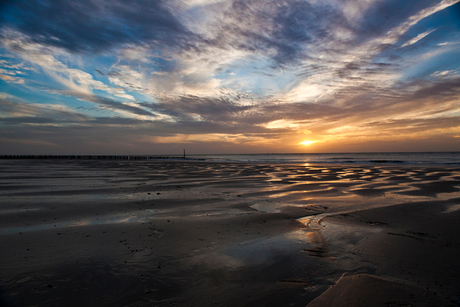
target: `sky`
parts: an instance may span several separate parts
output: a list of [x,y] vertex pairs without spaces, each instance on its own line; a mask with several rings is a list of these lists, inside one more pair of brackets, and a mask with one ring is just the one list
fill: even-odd
[[460,0],[155,0],[78,0],[3,0],[0,5],[0,154],[181,154],[184,148],[189,154],[423,151],[460,151]]

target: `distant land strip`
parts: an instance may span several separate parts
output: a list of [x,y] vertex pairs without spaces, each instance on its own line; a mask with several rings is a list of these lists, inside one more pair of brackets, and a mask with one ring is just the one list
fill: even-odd
[[[0,159],[59,159],[82,160],[151,160],[162,159],[177,160],[175,159],[185,160],[190,159],[185,157],[164,156],[142,155],[0,155]],[[193,158],[192,160],[205,160],[203,159],[197,159]]]

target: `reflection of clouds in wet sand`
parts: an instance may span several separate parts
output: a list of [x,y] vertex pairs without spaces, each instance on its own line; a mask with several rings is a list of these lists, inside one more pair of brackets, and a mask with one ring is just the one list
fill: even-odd
[[[69,301],[66,289],[87,287],[79,272],[93,272],[95,281],[118,283],[112,288],[89,287],[88,296],[75,298],[75,305],[91,304],[93,298],[105,296],[105,305],[122,305],[126,302],[153,305],[187,304],[204,305],[290,304],[303,307],[337,282],[343,274],[366,274],[404,278],[408,282],[424,282],[429,289],[448,296],[460,289],[460,285],[453,283],[442,291],[435,283],[426,282],[426,275],[440,284],[453,276],[445,264],[436,262],[437,273],[430,269],[424,272],[409,264],[416,262],[422,267],[441,256],[447,263],[455,258],[458,244],[457,223],[460,171],[454,167],[423,168],[415,166],[278,165],[225,163],[128,161],[68,161],[64,163],[23,160],[21,165],[15,165],[10,161],[0,161],[5,172],[0,184],[7,183],[14,177],[15,189],[0,189],[0,244],[7,247],[0,255],[0,262],[12,264],[4,270],[1,277],[8,281],[2,289],[8,300],[27,305],[43,300],[52,304],[67,305]],[[13,294],[25,291],[30,295],[19,298]],[[49,283],[54,287],[39,288]]]
[[[18,233],[42,230],[75,227],[80,227],[96,225],[112,224],[139,223],[147,222],[155,217],[167,214],[170,214],[176,210],[161,210],[145,209],[144,212],[131,212],[125,215],[113,216],[102,216],[95,218],[89,218],[76,221],[72,221],[49,223],[44,224],[30,225],[23,227],[4,228],[0,229],[0,234],[5,233]],[[36,209],[28,209],[22,211],[28,212],[32,210],[39,210],[38,208]],[[21,211],[8,210],[16,213]]]

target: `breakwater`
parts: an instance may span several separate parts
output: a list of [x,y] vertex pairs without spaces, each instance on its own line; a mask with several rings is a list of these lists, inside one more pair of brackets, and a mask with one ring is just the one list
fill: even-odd
[[0,159],[46,159],[79,160],[154,160],[158,159],[179,160],[185,160],[189,159],[185,157],[169,156],[141,155],[0,155]]

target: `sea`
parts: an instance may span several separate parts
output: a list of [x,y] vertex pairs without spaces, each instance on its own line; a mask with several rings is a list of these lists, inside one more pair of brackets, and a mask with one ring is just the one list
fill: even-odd
[[359,164],[382,165],[447,165],[460,166],[460,152],[374,152],[372,153],[276,153],[254,154],[187,154],[186,156],[166,155],[79,155],[0,155],[0,159],[71,159],[84,160],[88,159],[93,160],[151,160],[174,161],[195,161],[218,162],[275,163],[295,163],[318,164]]
[[297,163],[320,164],[395,164],[418,165],[460,165],[460,152],[390,152],[378,153],[373,153],[277,153],[255,154],[211,154],[189,155],[185,158],[212,162],[240,162],[263,163]]

